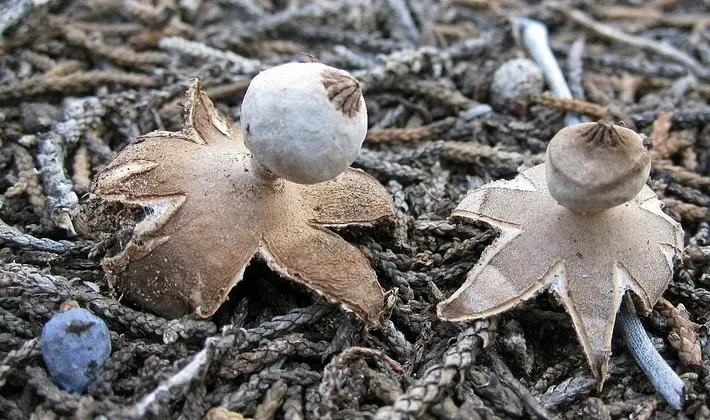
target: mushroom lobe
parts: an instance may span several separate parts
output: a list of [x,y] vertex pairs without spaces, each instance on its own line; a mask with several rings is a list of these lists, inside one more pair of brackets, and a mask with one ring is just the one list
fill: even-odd
[[560,130],[549,143],[546,156],[546,173],[549,192],[559,204],[571,210],[582,213],[590,213],[605,210],[624,203],[634,198],[641,190],[649,176],[651,162],[649,153],[640,136],[630,129],[614,125],[608,122],[601,121],[574,125]]

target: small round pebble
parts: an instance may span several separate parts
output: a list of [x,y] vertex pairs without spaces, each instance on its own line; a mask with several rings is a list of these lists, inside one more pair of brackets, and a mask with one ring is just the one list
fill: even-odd
[[510,106],[515,102],[520,103],[526,103],[530,100],[532,96],[542,93],[544,86],[543,76],[541,71],[537,65],[532,61],[524,58],[517,58],[505,62],[494,73],[489,95],[491,104],[498,111],[509,111]]
[[89,385],[95,379],[111,352],[111,346],[109,330],[104,321],[85,309],[81,308],[73,308],[56,314],[44,325],[40,338],[40,344],[45,364],[54,382],[63,389],[75,393],[83,393]]

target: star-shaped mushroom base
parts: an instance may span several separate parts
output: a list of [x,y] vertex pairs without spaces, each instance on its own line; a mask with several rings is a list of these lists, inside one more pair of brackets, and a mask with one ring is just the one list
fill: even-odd
[[630,291],[635,295],[643,312],[649,312],[672,278],[674,259],[684,245],[680,225],[663,213],[657,197],[647,186],[631,201],[604,211],[586,215],[575,213],[560,205],[548,194],[544,163],[524,172],[511,181],[496,181],[470,193],[455,210],[452,217],[487,222],[500,230],[500,235],[484,253],[478,263],[468,274],[466,281],[450,298],[439,304],[438,313],[441,318],[456,321],[476,319],[498,314],[546,289],[558,297],[570,315],[578,337],[594,375],[603,383],[606,376],[616,315],[625,292]]
[[264,259],[270,268],[286,277],[299,282],[356,313],[370,325],[376,324],[384,303],[383,292],[369,263],[359,250],[326,228],[394,220],[394,208],[387,191],[373,178],[359,170],[349,169],[332,180],[312,185],[300,185],[275,177],[253,160],[245,146],[240,129],[220,117],[196,80],[188,93],[185,124],[181,132],[154,132],[137,139],[123,150],[111,164],[97,176],[92,189],[100,198],[142,206],[148,214],[135,228],[132,239],[119,254],[102,262],[111,282],[125,298],[148,310],[167,317],[176,317],[193,312],[205,317],[213,314],[226,299],[231,288],[240,281],[246,267],[255,254]]

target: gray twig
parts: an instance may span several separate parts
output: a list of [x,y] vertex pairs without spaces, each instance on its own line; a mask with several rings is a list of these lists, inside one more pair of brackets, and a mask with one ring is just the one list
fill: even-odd
[[83,248],[84,244],[64,240],[60,241],[55,241],[48,238],[38,238],[26,233],[21,232],[14,228],[6,225],[0,220],[0,242],[10,243],[18,247],[35,250],[63,254],[78,249]]
[[258,60],[249,59],[229,51],[225,51],[214,48],[199,42],[187,40],[181,37],[175,36],[163,37],[158,43],[158,46],[164,50],[186,56],[206,59],[218,63],[226,63],[231,65],[230,71],[234,73],[256,73],[262,66]]
[[647,334],[636,313],[633,303],[627,295],[623,300],[622,309],[619,315],[619,321],[627,338],[628,348],[640,367],[652,383],[660,395],[674,408],[679,409],[683,407],[685,392],[685,386],[683,382],[657,351]]
[[567,63],[569,76],[569,84],[570,90],[574,99],[586,100],[583,83],[583,57],[586,46],[586,40],[584,36],[582,36],[575,41],[570,48],[567,59]]
[[436,400],[441,390],[451,385],[455,376],[473,362],[480,351],[487,346],[490,341],[491,330],[495,327],[495,320],[482,320],[460,333],[457,342],[446,351],[443,357],[443,363],[434,365],[428,368],[419,381],[407,389],[406,393],[398,398],[393,405],[380,408],[376,414],[375,419],[379,420],[392,419],[406,419],[412,416],[419,416]]
[[213,360],[228,348],[240,344],[244,339],[245,335],[243,329],[234,331],[228,331],[222,336],[208,338],[203,349],[195,355],[191,361],[177,373],[162,383],[152,392],[141,399],[133,408],[132,416],[139,418],[145,418],[149,413],[157,414],[160,406],[182,397],[190,390],[192,384],[206,375]]
[[[537,20],[521,17],[514,20],[515,33],[520,35],[523,45],[541,69],[544,77],[555,96],[572,99],[572,94],[569,88],[559,65],[550,47],[548,31],[545,25]],[[567,114],[565,121],[566,126],[580,123],[579,117],[574,114]]]
[[390,21],[394,26],[392,31],[394,36],[412,42],[418,39],[419,35],[419,31],[416,27],[406,1],[404,0],[386,0],[387,5],[391,13],[390,17],[391,17]]
[[47,197],[46,204],[50,215],[57,225],[75,235],[74,227],[71,220],[70,213],[78,204],[78,197],[73,190],[73,186],[64,169],[64,161],[66,153],[62,137],[57,132],[49,132],[39,136],[37,160],[40,171],[41,180]]

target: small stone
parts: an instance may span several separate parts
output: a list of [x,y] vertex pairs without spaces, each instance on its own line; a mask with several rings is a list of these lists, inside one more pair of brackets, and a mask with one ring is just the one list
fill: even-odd
[[542,93],[544,85],[542,72],[539,68],[533,61],[523,58],[517,58],[505,62],[494,73],[490,89],[489,101],[496,110],[504,112],[513,112],[514,114],[525,113],[528,103],[534,95]]

